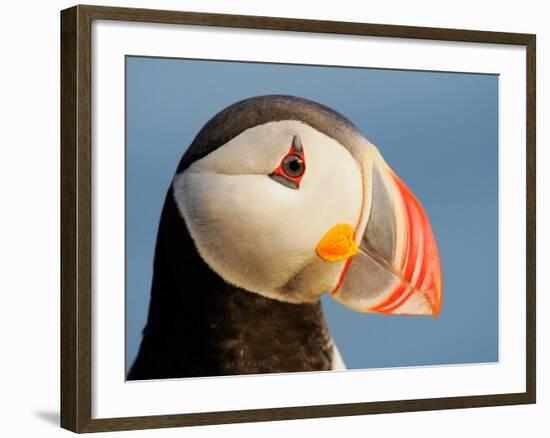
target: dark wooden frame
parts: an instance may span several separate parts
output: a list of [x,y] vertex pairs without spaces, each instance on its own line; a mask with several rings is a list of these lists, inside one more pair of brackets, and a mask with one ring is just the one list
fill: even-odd
[[[536,403],[536,241],[536,157],[535,144],[536,78],[535,73],[536,35],[525,34],[341,22],[265,17],[90,6],[80,5],[61,11],[61,426],[75,432],[87,432],[262,421],[370,414]],[[92,364],[91,359],[92,332],[91,311],[91,159],[91,20],[114,20],[262,29],[339,34],[519,45],[526,47],[527,157],[527,238],[526,253],[527,257],[526,384],[526,392],[505,394],[327,405],[186,414],[97,419],[91,419]]]

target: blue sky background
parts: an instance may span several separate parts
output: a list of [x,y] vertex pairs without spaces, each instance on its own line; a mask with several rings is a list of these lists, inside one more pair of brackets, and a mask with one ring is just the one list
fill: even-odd
[[181,157],[201,127],[217,112],[240,99],[263,94],[291,94],[311,99],[329,106],[347,116],[381,152],[387,162],[415,193],[425,208],[437,239],[441,258],[444,290],[441,314],[439,319],[354,313],[326,296],[321,300],[329,327],[348,368],[365,368],[491,362],[498,361],[498,76],[491,75],[354,68],[127,57],[126,222],[126,360],[128,369],[136,355],[147,315],[156,232],[166,191]]

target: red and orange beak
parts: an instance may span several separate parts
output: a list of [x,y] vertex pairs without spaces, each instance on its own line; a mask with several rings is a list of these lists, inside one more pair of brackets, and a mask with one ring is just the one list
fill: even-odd
[[438,250],[432,230],[426,214],[420,203],[411,191],[388,166],[374,146],[369,145],[362,162],[363,180],[363,204],[357,225],[338,224],[326,233],[317,246],[317,254],[328,262],[345,260],[342,271],[333,288],[332,295],[339,302],[358,311],[408,315],[439,315],[442,299],[442,283]]

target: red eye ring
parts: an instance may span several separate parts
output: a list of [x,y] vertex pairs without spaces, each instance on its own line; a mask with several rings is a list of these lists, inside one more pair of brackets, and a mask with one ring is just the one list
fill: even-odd
[[302,146],[301,141],[298,135],[294,136],[292,144],[289,151],[281,161],[279,165],[269,176],[276,181],[292,189],[298,189],[301,181],[305,173],[306,168],[304,152]]

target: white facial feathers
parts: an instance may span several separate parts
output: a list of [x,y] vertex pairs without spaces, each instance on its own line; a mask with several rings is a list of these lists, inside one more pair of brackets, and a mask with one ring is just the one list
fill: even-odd
[[[315,252],[316,245],[329,228],[339,223],[357,224],[361,211],[363,187],[360,165],[346,148],[333,139],[306,124],[296,121],[277,121],[250,128],[198,161],[176,176],[173,183],[175,200],[201,256],[209,266],[227,282],[269,297],[291,302],[315,301],[325,291],[330,290],[338,279],[344,263],[328,263],[318,258]],[[300,137],[305,157],[306,169],[299,189],[291,189],[267,176],[276,169],[289,150],[295,135]]]

